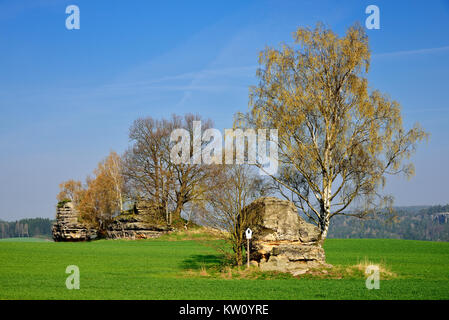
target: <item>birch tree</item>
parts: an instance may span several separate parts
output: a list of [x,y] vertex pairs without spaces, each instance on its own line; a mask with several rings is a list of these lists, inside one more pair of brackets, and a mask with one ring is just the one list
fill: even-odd
[[104,175],[109,179],[115,194],[115,199],[117,203],[117,209],[119,212],[123,211],[124,185],[125,187],[123,172],[122,160],[120,156],[115,152],[111,151],[107,158],[103,162],[99,164],[99,169],[98,170],[103,171]]
[[385,184],[387,175],[402,173],[409,176],[414,174],[413,165],[407,161],[415,149],[417,143],[428,136],[418,123],[408,130],[403,127],[400,104],[387,95],[369,87],[367,77],[370,64],[370,52],[367,35],[359,25],[351,26],[341,38],[321,23],[313,29],[300,27],[293,34],[294,43],[275,48],[268,47],[260,53],[258,76],[259,84],[250,89],[250,112],[238,115],[237,125],[244,125],[256,128],[277,128],[280,169],[276,175],[271,175],[285,197],[293,200],[299,209],[320,227],[322,241],[327,237],[330,219],[337,215],[355,215],[360,217],[369,213],[375,208],[391,204],[391,197],[381,195],[380,191]]
[[112,221],[113,217],[121,213],[123,209],[124,179],[122,172],[122,163],[118,154],[111,150],[109,155],[103,160],[99,162],[91,177],[86,178],[86,187],[76,193],[79,200],[74,207],[79,211],[82,221],[99,230],[101,233],[105,231],[109,223]]

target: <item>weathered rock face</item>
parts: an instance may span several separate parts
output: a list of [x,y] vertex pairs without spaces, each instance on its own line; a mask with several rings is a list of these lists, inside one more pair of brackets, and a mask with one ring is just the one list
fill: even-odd
[[52,233],[54,241],[83,241],[95,239],[97,236],[97,230],[87,228],[78,221],[79,214],[74,208],[72,202],[60,203],[57,208],[56,221],[52,228]]
[[107,232],[107,237],[113,239],[139,239],[156,238],[172,230],[171,228],[166,226],[163,214],[162,209],[148,202],[140,202],[135,206],[133,214],[122,214],[116,217],[113,222],[109,226]]
[[266,197],[256,200],[245,208],[250,220],[250,227],[253,231],[253,237],[250,243],[250,259],[259,265],[260,269],[264,271],[272,271],[289,272],[295,275],[303,274],[312,268],[329,265],[325,264],[325,255],[324,251],[318,242],[319,233],[319,229],[313,225],[304,221],[298,214],[295,206],[292,202],[272,197]]
[[[153,204],[146,202],[141,202],[135,206],[132,213],[125,214],[121,214],[115,218],[106,231],[106,237],[112,239],[137,239],[156,238],[172,230],[172,228],[166,226],[164,219],[163,212]],[[58,203],[56,218],[56,222],[52,228],[53,239],[56,241],[83,241],[96,239],[99,234],[97,230],[86,227],[78,221],[79,214],[74,208],[72,202]]]
[[108,238],[115,239],[141,239],[156,238],[172,230],[168,227],[148,222],[146,216],[139,214],[122,214],[116,218],[108,228],[107,233]]

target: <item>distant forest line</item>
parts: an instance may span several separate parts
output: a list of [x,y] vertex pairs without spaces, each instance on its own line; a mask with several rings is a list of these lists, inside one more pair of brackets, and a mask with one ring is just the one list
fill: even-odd
[[51,238],[52,236],[51,228],[54,221],[48,218],[26,218],[28,219],[23,219],[9,222],[0,220],[0,239],[6,238],[21,237]]
[[[360,219],[352,217],[337,216],[331,221],[331,225],[329,233],[329,238],[378,238],[419,240],[438,241],[449,241],[449,222],[436,218],[436,215],[440,213],[449,212],[449,203],[448,205],[405,207],[396,207],[394,215],[385,215],[379,214],[373,219]],[[47,218],[28,218],[9,222],[0,220],[0,238],[25,237],[52,238],[51,230],[54,220]]]
[[359,219],[351,217],[337,216],[331,221],[331,225],[329,233],[329,238],[375,238],[396,239],[417,240],[440,241],[449,241],[449,220],[440,218],[437,214],[449,212],[449,203],[448,205],[405,207],[398,207],[394,208],[394,215],[383,215],[379,214],[373,219]]

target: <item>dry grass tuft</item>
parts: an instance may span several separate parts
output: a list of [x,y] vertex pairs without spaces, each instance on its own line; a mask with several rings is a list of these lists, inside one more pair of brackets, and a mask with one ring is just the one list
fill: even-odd
[[381,278],[385,279],[389,279],[396,278],[397,276],[398,275],[391,271],[389,267],[382,261],[379,263],[373,263],[366,258],[362,261],[360,261],[355,265],[351,267],[354,271],[354,269],[365,274],[366,270],[371,266],[375,266],[378,268],[379,272]]
[[366,278],[368,274],[367,273],[368,267],[373,266],[377,267],[379,271],[379,275],[381,279],[386,280],[397,278],[398,276],[396,273],[392,272],[388,266],[382,261],[377,263],[369,261],[366,257],[364,259],[357,262],[357,264],[348,266],[340,265],[336,265],[331,268],[326,268],[316,269],[310,270],[307,274],[299,276],[299,278],[304,277],[308,277],[327,278],[332,279],[355,278]]
[[208,277],[210,276],[206,269],[207,268],[203,265],[204,266],[201,266],[199,273],[200,276],[204,277]]
[[188,269],[184,274],[185,277],[205,277],[227,279],[278,279],[293,278],[293,276],[287,273],[273,272],[262,272],[257,266],[252,266],[248,269],[245,264],[245,266],[227,266],[217,267],[213,267],[206,270],[204,267],[196,270]]

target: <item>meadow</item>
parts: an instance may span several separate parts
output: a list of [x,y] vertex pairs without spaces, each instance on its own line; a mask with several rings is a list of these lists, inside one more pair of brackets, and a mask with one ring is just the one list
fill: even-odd
[[[224,276],[219,272],[211,272],[219,269],[222,262],[221,255],[213,248],[220,240],[205,239],[177,236],[168,236],[151,240],[105,240],[77,243],[61,243],[37,241],[0,241],[0,299],[389,299],[449,299],[449,243],[444,242],[380,239],[328,239],[325,244],[327,262],[339,267],[352,266],[365,259],[375,263],[380,263],[396,274],[394,278],[387,280],[381,278],[380,289],[367,290],[364,275],[346,276],[339,278],[304,276],[297,278],[284,274],[256,273],[254,277]],[[80,270],[80,290],[68,290],[64,284],[68,276],[65,272],[67,265],[77,265]]]

